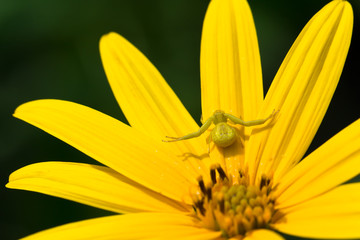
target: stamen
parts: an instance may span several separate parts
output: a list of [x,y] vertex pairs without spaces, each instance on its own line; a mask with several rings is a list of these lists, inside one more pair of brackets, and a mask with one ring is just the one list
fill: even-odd
[[260,185],[260,189],[262,189],[265,185],[265,180],[266,182],[265,178],[262,177],[261,180]]
[[201,176],[198,178],[198,183],[201,191],[202,191],[203,194],[206,194],[207,191],[206,190],[204,182]]
[[211,170],[210,168],[210,174],[212,183],[215,184],[216,184],[217,180],[216,179],[216,171],[213,167]]
[[[266,176],[262,176],[258,185],[249,185],[248,176],[246,172],[240,171],[238,176],[230,180],[221,166],[218,164],[212,166],[210,170],[211,181],[205,185],[202,177],[197,178],[198,184],[193,199],[195,199],[194,206],[195,212],[203,227],[222,232],[223,237],[241,239],[250,231],[261,228],[266,228],[274,219],[274,215],[280,213],[275,208],[276,200],[274,197],[272,183],[271,179]],[[216,170],[220,176],[216,179]],[[198,197],[197,193],[201,194]]]
[[204,202],[202,201],[197,202],[195,203],[195,207],[200,211],[201,215],[205,216],[205,213],[206,211],[204,207]]
[[212,191],[211,187],[206,189],[206,194],[209,201],[212,200]]
[[220,165],[217,169],[218,173],[219,173],[220,177],[222,180],[227,179],[228,179],[227,175],[226,174],[222,168],[221,167]]
[[223,213],[225,213],[225,202],[224,195],[223,193],[219,193],[217,196],[217,200],[220,208],[220,211]]
[[262,189],[265,185],[266,187],[270,185],[271,180],[265,176],[262,176],[261,178],[260,185],[260,189]]

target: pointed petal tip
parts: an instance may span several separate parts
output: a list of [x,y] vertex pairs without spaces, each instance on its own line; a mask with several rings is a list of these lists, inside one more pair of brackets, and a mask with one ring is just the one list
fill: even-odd
[[105,48],[109,48],[109,44],[113,43],[111,42],[116,42],[120,40],[122,41],[126,41],[126,39],[119,34],[115,32],[108,32],[100,37],[99,45],[100,53],[103,53],[105,49]]
[[35,99],[37,100],[33,100],[23,103],[16,108],[13,114],[13,116],[19,119],[22,119],[23,114],[27,113],[36,108],[41,107],[51,106],[52,105],[64,102],[68,102],[72,103],[73,102],[63,100],[55,99]]
[[42,101],[46,101],[46,99],[42,99],[40,100],[32,100],[28,102],[23,103],[21,104],[14,110],[13,117],[20,119],[21,119],[20,114],[21,116],[22,112],[26,111],[30,108],[32,108],[33,104],[37,104],[37,103]]
[[101,36],[100,41],[101,42],[105,40],[105,39],[117,37],[121,37],[118,33],[114,32],[109,32]]
[[5,187],[8,189],[20,190],[20,188],[19,188],[15,186],[14,186],[13,182],[16,181],[11,179],[10,180],[11,176],[10,174],[9,178],[9,182],[5,184]]

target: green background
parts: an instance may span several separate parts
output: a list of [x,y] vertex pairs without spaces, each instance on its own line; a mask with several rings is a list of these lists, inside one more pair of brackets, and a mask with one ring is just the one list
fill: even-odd
[[[141,50],[159,70],[196,120],[200,119],[200,96],[199,57],[202,22],[209,0],[107,0],[103,1],[29,0],[0,0],[0,128],[0,240],[17,239],[40,230],[74,221],[112,214],[111,213],[65,200],[36,193],[8,189],[4,187],[11,172],[21,167],[32,163],[53,160],[96,163],[95,161],[55,138],[11,116],[17,106],[30,100],[49,98],[69,100],[89,106],[126,122],[114,98],[105,76],[99,55],[98,44],[99,39],[103,34],[113,31],[120,33]],[[303,26],[327,1],[314,0],[288,1],[250,0],[258,35],[263,67],[264,85],[267,90],[283,58]],[[353,40],[342,77],[328,111],[309,151],[314,149],[360,116],[359,76],[360,72],[359,37],[359,1],[354,0],[355,22]]]

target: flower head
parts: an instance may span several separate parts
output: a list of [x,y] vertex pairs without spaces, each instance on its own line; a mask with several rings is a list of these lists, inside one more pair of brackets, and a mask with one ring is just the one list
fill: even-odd
[[[11,175],[7,187],[35,191],[60,197],[123,214],[72,223],[32,235],[24,239],[283,239],[276,231],[304,237],[321,238],[360,238],[360,183],[341,184],[359,174],[360,136],[360,121],[356,121],[306,157],[302,159],[326,111],[341,74],[350,43],[353,23],[352,9],[348,2],[339,0],[331,1],[311,19],[292,46],[264,99],[263,95],[260,59],[255,29],[250,9],[245,0],[212,0],[205,17],[201,47],[201,87],[203,119],[208,119],[217,111],[237,117],[212,122],[228,125],[237,132],[235,141],[222,146],[206,143],[210,132],[205,130],[191,139],[172,142],[162,142],[166,136],[182,136],[200,129],[155,67],[135,47],[116,33],[106,34],[100,41],[101,58],[113,92],[131,127],[97,111],[75,103],[57,100],[40,100],[27,103],[16,109],[14,116],[42,129],[73,146],[106,166],[64,162],[47,162],[30,165],[16,171]],[[248,127],[234,124],[240,117],[246,121],[267,118],[275,109],[280,111],[267,124]]]

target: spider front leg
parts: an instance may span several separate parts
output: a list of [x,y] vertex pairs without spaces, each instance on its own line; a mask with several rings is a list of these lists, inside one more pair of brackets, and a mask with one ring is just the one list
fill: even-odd
[[167,136],[165,137],[170,139],[172,140],[161,140],[164,142],[172,142],[184,140],[199,137],[201,135],[209,128],[213,121],[213,116],[212,116],[206,120],[203,124],[198,131],[191,133],[181,137],[171,137]]
[[279,112],[274,110],[267,118],[254,120],[249,121],[245,121],[241,119],[230,114],[224,113],[225,118],[226,117],[233,122],[233,123],[238,124],[245,126],[254,126],[263,124],[267,121],[275,116],[275,115]]

